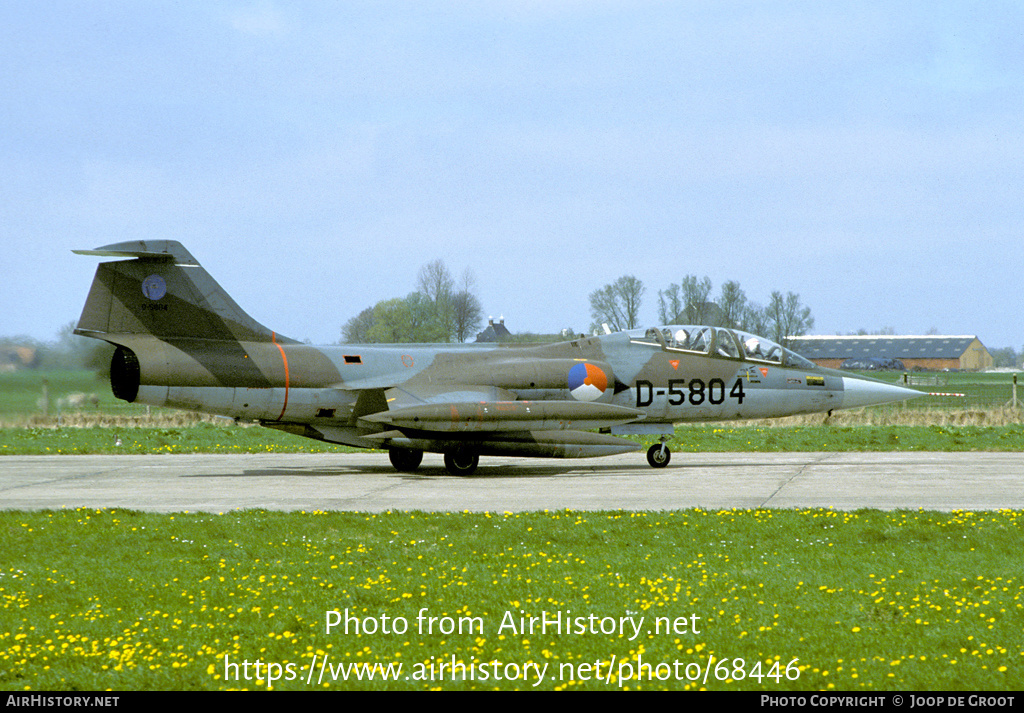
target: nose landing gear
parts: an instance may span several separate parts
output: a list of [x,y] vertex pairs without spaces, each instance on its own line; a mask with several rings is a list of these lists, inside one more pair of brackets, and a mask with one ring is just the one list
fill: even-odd
[[647,459],[650,466],[656,468],[664,468],[669,464],[671,456],[671,452],[666,445],[666,438],[662,437],[660,443],[651,446],[647,452]]

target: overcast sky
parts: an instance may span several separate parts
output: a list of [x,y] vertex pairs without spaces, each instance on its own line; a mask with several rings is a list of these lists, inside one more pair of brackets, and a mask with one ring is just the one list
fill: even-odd
[[250,315],[286,336],[335,343],[346,320],[381,299],[409,294],[422,264],[441,257],[455,274],[472,268],[485,314],[503,315],[511,331],[585,330],[591,322],[588,294],[624,274],[644,282],[643,322],[657,321],[657,292],[689,274],[739,282],[749,299],[765,304],[773,290],[797,292],[816,318],[815,334],[893,327],[899,333],[977,334],[988,348],[1024,345],[1024,5],[1018,2],[724,2],[279,2],[0,1],[0,335],[27,334],[47,341],[80,313],[98,259],[69,252],[132,239],[179,239]]

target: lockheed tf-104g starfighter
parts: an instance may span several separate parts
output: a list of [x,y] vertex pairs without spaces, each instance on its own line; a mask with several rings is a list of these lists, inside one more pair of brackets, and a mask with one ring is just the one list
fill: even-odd
[[622,436],[637,433],[662,437],[646,454],[651,467],[666,467],[671,456],[665,442],[675,423],[787,416],[886,403],[919,396],[920,392],[822,368],[767,339],[735,330],[708,326],[672,325],[586,337],[537,346],[465,344],[311,346],[288,339],[258,323],[240,308],[181,244],[175,241],[129,241],[75,253],[128,259],[100,263],[75,333],[107,341],[116,347],[110,369],[113,394],[124,401],[187,409],[258,422],[264,426],[328,442],[388,450],[392,464],[400,471],[415,471],[425,452],[442,453],[449,473],[468,476],[476,470],[481,455],[569,458],[602,456],[638,450],[642,446]]

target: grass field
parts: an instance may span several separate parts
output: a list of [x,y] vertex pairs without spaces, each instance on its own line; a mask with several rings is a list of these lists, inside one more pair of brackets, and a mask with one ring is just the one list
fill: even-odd
[[1024,581],[1020,570],[1021,512],[972,513],[791,511],[571,512],[462,514],[245,512],[167,515],[84,510],[36,513],[0,512],[0,689],[91,690],[441,688],[804,690],[1020,690],[1024,685]]

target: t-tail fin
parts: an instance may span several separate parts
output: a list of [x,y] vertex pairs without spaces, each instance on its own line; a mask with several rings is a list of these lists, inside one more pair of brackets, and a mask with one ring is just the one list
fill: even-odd
[[89,250],[74,250],[76,254],[134,258],[127,260],[100,263],[90,291],[75,333],[105,339],[121,334],[147,334],[163,339],[201,339],[290,343],[295,341],[277,335],[248,316],[178,241],[127,241]]

